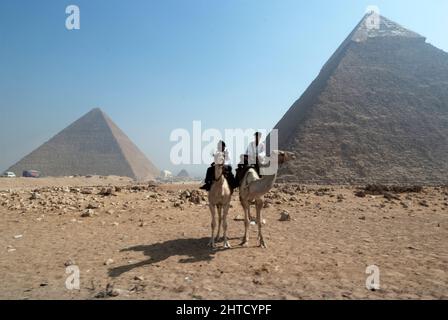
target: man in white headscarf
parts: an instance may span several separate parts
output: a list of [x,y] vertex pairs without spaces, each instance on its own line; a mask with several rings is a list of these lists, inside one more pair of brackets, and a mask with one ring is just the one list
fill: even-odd
[[254,136],[255,136],[255,140],[250,143],[246,151],[246,153],[248,157],[248,164],[251,165],[255,165],[255,167],[258,173],[260,173],[260,164],[262,164],[265,162],[266,152],[265,143],[261,142],[262,134],[261,132],[256,132]]

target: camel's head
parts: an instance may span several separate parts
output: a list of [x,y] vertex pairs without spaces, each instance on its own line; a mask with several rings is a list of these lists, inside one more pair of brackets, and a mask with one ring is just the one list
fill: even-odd
[[288,161],[296,159],[296,157],[294,153],[293,152],[277,150],[275,150],[271,152],[271,156],[277,156],[278,162],[280,164],[282,164]]

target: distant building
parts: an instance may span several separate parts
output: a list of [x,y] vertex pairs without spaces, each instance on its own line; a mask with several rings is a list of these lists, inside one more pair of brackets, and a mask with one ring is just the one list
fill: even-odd
[[173,176],[172,172],[171,172],[167,170],[162,170],[160,174],[160,178],[165,179],[169,179],[173,177]]

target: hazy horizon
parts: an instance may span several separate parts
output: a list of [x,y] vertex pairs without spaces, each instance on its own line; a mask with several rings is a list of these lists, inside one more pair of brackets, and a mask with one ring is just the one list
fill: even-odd
[[[426,37],[428,43],[448,52],[448,22],[444,16],[448,9],[446,1],[385,1],[317,1],[313,3],[302,3],[298,1],[228,1],[224,2],[190,1],[133,1],[132,5],[123,1],[81,1],[40,2],[8,1],[0,3],[0,21],[3,39],[0,52],[3,76],[0,80],[0,106],[2,113],[0,120],[0,172],[5,170],[93,108],[100,107],[117,124],[160,170],[167,169],[176,174],[184,167],[192,176],[203,176],[203,166],[173,166],[169,161],[169,152],[174,143],[169,141],[170,132],[177,128],[191,129],[193,120],[202,120],[203,129],[243,128],[266,129],[272,128],[315,78],[324,64],[362,17],[368,5],[377,5],[384,16]],[[65,27],[65,8],[71,4],[79,5],[81,12],[81,30],[68,31]]]

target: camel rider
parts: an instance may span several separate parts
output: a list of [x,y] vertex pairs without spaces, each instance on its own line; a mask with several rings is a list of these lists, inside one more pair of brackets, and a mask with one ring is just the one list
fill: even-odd
[[254,168],[260,177],[260,164],[263,164],[265,161],[266,152],[265,151],[265,144],[261,141],[262,135],[260,132],[256,132],[254,141],[249,144],[245,154],[241,155],[241,160],[236,170],[236,177],[237,185],[239,186],[246,173],[250,168]]
[[[234,175],[233,176],[232,169],[229,154],[224,141],[219,141],[217,148],[218,152],[223,152],[225,157],[225,161],[223,170],[224,176],[227,180],[229,185],[232,190],[237,187]],[[207,170],[206,174],[205,183],[200,189],[207,190],[205,191],[210,191],[211,186],[214,179],[215,179],[214,174],[214,167],[215,163],[213,162]]]
[[257,132],[253,135],[255,136],[255,140],[250,143],[246,151],[247,158],[248,160],[248,164],[254,166],[258,174],[260,174],[260,164],[264,163],[266,154],[265,145],[261,140],[262,138],[262,134],[261,132]]

